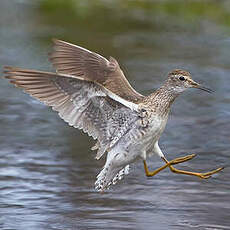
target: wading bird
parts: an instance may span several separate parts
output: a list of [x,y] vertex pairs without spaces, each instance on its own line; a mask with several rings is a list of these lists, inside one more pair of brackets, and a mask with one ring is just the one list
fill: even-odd
[[[131,86],[125,77],[117,61],[111,57],[108,60],[98,54],[78,46],[59,40],[55,39],[53,52],[51,54],[50,59],[57,72],[55,73],[38,71],[12,67],[5,67],[5,77],[9,79],[15,85],[52,108],[59,113],[60,117],[66,121],[69,125],[82,130],[97,140],[96,145],[92,147],[92,150],[97,150],[96,159],[100,159],[103,154],[107,154],[106,162],[103,168],[97,177],[95,184],[96,190],[103,191],[123,177],[129,170],[129,164],[139,159],[143,160],[145,172],[146,176],[151,177],[167,167],[174,173],[192,175],[204,179],[208,178],[213,174],[222,170],[223,168],[204,173],[193,172],[176,169],[173,165],[187,161],[193,158],[194,154],[168,161],[162,152],[158,144],[158,141],[165,127],[172,103],[182,92],[189,88],[197,88],[211,93],[211,90],[202,86],[193,80],[188,72],[177,69],[169,73],[167,79],[163,85],[150,95],[144,96],[135,91]],[[146,158],[153,154],[157,154],[166,164],[155,171],[150,172],[147,166]]]

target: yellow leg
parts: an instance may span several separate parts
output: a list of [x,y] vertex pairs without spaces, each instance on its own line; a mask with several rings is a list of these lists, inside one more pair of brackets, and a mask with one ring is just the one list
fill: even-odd
[[170,169],[173,173],[184,174],[189,175],[196,176],[202,179],[206,179],[210,177],[211,177],[211,175],[216,173],[224,169],[224,167],[217,168],[216,170],[210,171],[205,173],[201,173],[188,171],[180,170],[173,167],[172,164],[169,164],[170,160],[169,162],[166,158],[163,157],[162,159],[165,161],[166,165],[168,164],[170,165],[168,165]]
[[164,158],[163,160],[165,161],[165,160],[167,161],[165,165],[159,168],[152,172],[149,171],[147,165],[146,161],[145,160],[143,161],[144,165],[145,172],[146,176],[151,177],[155,175],[164,169],[168,167],[170,167],[175,164],[181,163],[189,160],[193,158],[194,156],[195,158],[195,154],[192,154],[187,156],[174,159],[175,160],[168,161]]

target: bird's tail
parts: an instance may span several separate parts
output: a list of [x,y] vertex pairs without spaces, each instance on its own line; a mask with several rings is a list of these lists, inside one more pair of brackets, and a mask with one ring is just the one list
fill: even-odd
[[115,170],[115,169],[112,168],[110,164],[107,167],[106,164],[102,171],[98,174],[97,179],[95,183],[95,189],[98,191],[102,192],[106,189],[108,189],[113,183],[113,185],[117,183],[117,181],[122,179],[123,177],[129,173],[129,165],[127,165],[123,168],[119,169],[119,168]]

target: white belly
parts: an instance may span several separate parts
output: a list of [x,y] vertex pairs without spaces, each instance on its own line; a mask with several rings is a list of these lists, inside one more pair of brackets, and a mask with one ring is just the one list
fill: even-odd
[[162,119],[156,116],[152,120],[150,124],[145,129],[141,130],[136,129],[136,127],[135,127],[128,133],[124,136],[122,138],[111,150],[109,154],[108,155],[109,158],[115,158],[112,160],[115,160],[118,164],[119,165],[125,165],[135,161],[136,159],[140,158],[144,159],[146,158],[146,154],[150,156],[153,152],[153,149],[154,145],[159,139],[161,135],[164,130],[167,120],[168,119]]

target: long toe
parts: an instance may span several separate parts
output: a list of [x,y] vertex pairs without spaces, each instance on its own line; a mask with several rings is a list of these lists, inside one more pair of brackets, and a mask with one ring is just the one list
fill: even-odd
[[218,168],[215,170],[209,172],[203,173],[203,175],[208,176],[212,175],[219,172],[225,168],[223,167],[219,167],[221,168]]
[[190,154],[192,155],[188,155],[184,157],[177,158],[169,162],[170,164],[171,165],[172,165],[184,162],[190,160],[196,156],[196,154]]

